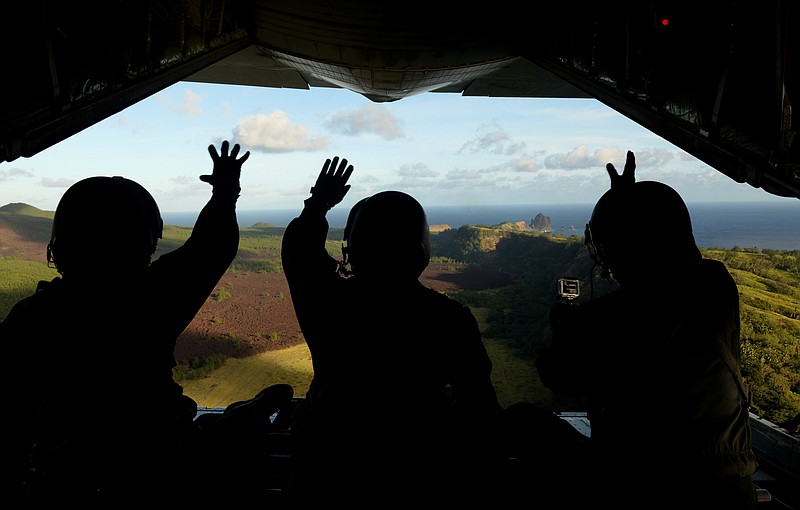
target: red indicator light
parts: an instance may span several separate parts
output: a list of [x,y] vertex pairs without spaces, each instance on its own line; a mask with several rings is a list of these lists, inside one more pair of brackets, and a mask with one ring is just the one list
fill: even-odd
[[669,19],[667,18],[662,18],[661,21],[661,25],[664,26],[668,26],[669,24]]

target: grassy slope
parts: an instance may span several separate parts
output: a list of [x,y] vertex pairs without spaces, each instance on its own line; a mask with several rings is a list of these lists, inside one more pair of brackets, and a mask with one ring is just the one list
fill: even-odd
[[306,345],[302,344],[291,348],[265,352],[251,357],[240,359],[228,359],[224,365],[203,379],[181,381],[185,394],[193,398],[200,406],[211,407],[223,407],[231,403],[253,397],[262,389],[273,384],[280,383],[290,384],[294,388],[295,396],[303,396],[307,390],[313,375],[310,354]]
[[[202,379],[182,381],[184,392],[195,400],[202,407],[223,407],[232,402],[250,398],[267,386],[278,383],[288,383],[294,388],[296,396],[304,396],[313,375],[310,355],[306,344],[269,352],[243,359],[230,359],[221,367]],[[493,361],[493,381],[501,403],[507,405],[520,400],[549,402],[550,392],[540,385],[535,371],[531,369],[531,362],[501,339],[486,338],[484,342]],[[474,310],[479,323],[485,327],[484,318],[488,310]]]
[[[200,406],[211,407],[223,407],[232,402],[248,399],[267,386],[278,383],[289,383],[295,390],[295,396],[303,396],[307,390],[313,375],[310,354],[305,344],[285,349],[266,352],[252,357],[241,359],[229,359],[224,366],[212,372],[209,376],[202,379],[181,381],[185,394],[193,398]],[[549,391],[541,387],[535,372],[531,370],[530,362],[518,356],[515,350],[507,345],[504,341],[495,339],[486,339],[485,343],[494,364],[493,381],[501,403],[507,405],[520,400],[548,402],[551,397]]]

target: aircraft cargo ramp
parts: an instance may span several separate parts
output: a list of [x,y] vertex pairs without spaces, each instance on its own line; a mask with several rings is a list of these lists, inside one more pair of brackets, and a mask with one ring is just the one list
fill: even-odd
[[[766,510],[800,510],[800,437],[791,435],[785,430],[751,413],[754,448],[760,467],[753,477],[759,492],[759,508]],[[278,426],[270,434],[274,450],[267,462],[270,467],[268,479],[264,480],[264,497],[273,502],[272,508],[280,508],[284,491],[291,477],[292,467],[291,432],[287,422],[292,409],[287,409],[273,415],[273,423]],[[563,412],[558,415],[586,436],[590,433],[590,424],[585,412]],[[222,413],[224,408],[202,408],[198,409],[198,415],[209,413]],[[620,481],[624,484],[624,473],[620,473]],[[296,404],[302,399],[294,398],[292,403]],[[631,423],[635,423],[635,416],[631,416]]]

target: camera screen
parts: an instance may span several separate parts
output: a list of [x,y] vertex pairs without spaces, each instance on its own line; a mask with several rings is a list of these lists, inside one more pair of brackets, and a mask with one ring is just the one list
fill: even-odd
[[565,277],[558,280],[558,295],[565,298],[570,299],[577,298],[580,294],[580,280],[576,278]]

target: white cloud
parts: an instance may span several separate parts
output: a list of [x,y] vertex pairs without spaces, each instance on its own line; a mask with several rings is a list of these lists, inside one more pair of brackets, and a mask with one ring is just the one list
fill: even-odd
[[586,145],[583,144],[578,146],[568,153],[552,154],[545,158],[545,164],[548,169],[574,170],[600,167],[604,169],[605,165],[610,162],[617,166],[618,162],[624,165],[626,152],[616,147],[608,147],[596,150],[590,154]]
[[0,182],[3,182],[15,179],[17,177],[33,177],[34,173],[28,170],[18,167],[14,166],[5,170],[0,170]]
[[199,95],[189,89],[184,89],[182,95],[181,102],[177,103],[170,100],[168,96],[164,94],[160,94],[157,96],[162,103],[169,109],[174,112],[184,115],[193,116],[199,116],[203,114],[203,110],[200,106],[203,100],[202,96]]
[[529,173],[534,173],[539,169],[538,164],[536,158],[526,155],[519,158],[515,159],[512,163],[514,171],[518,172]]
[[434,177],[438,174],[429,168],[428,166],[422,163],[419,163],[411,165],[402,165],[398,171],[398,175],[404,178],[419,177]]
[[[606,164],[611,163],[621,172],[624,166],[627,156],[627,150],[616,146],[611,146],[598,149],[594,152],[591,159],[593,164],[589,165],[591,167],[598,166],[605,169]],[[635,154],[638,167],[640,154],[637,150]],[[644,161],[649,160],[645,156]]]
[[361,134],[375,134],[386,140],[391,140],[405,138],[402,122],[389,112],[385,107],[370,103],[365,103],[361,108],[340,111],[334,114],[325,122],[325,126],[332,131],[350,136],[355,136]]
[[192,177],[185,175],[179,175],[181,176],[176,176],[169,179],[169,181],[177,185],[183,186],[196,184],[197,180],[197,177]]
[[63,178],[52,178],[46,177],[40,180],[40,185],[47,188],[63,188],[65,189],[69,187],[77,181],[75,179]]
[[512,138],[504,128],[500,127],[495,121],[491,125],[487,124],[483,124],[478,127],[479,134],[477,138],[472,139],[466,142],[456,153],[468,152],[472,153],[483,152],[491,154],[510,155],[521,153],[526,147],[525,142],[514,142]]
[[[660,168],[676,158],[673,151],[659,148],[644,148],[634,152],[637,168],[641,167]],[[622,166],[624,166],[624,158],[618,165],[615,161],[615,166],[621,171]]]
[[330,142],[325,136],[312,136],[306,126],[292,123],[286,114],[280,110],[275,110],[267,115],[261,114],[244,116],[233,130],[234,142],[253,150],[268,152],[315,151],[327,148]]

